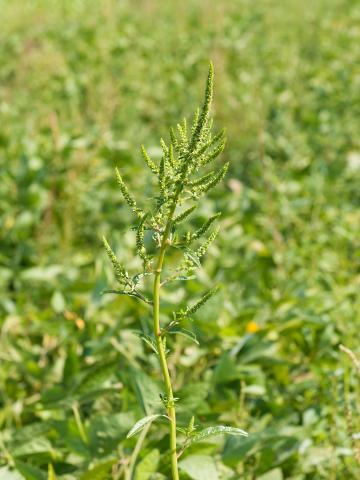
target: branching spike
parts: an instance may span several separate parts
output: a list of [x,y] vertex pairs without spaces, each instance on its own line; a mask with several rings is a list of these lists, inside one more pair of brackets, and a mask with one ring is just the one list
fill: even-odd
[[115,276],[118,282],[122,285],[126,285],[130,283],[130,279],[127,272],[123,266],[121,265],[106,239],[104,235],[103,238],[103,243],[107,254],[113,266]]
[[152,161],[147,152],[144,146],[145,145],[141,145],[141,149],[142,155],[146,163],[150,169],[154,174],[158,174],[159,170],[155,163]]
[[180,312],[176,315],[178,316],[183,317],[188,317],[196,312],[209,300],[219,291],[219,287],[217,286],[207,291],[209,292],[205,293],[199,301],[193,305],[186,308],[184,312]]
[[189,216],[197,207],[196,205],[193,206],[185,210],[177,216],[174,220],[174,224],[177,224],[181,222]]
[[207,232],[213,223],[220,217],[221,213],[217,213],[209,218],[192,236],[191,239],[194,240],[198,239]]
[[138,217],[142,218],[142,217],[144,213],[141,209],[138,208],[135,200],[131,195],[127,187],[124,182],[118,169],[118,168],[115,169],[116,173],[116,178],[123,196],[126,202],[132,210]]
[[214,76],[214,71],[212,62],[210,62],[208,76],[206,85],[204,103],[195,129],[190,142],[189,151],[192,152],[194,151],[201,137],[203,130],[207,123],[213,96]]

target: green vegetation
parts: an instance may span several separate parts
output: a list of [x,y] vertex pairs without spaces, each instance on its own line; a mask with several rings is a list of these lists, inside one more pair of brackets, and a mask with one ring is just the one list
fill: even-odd
[[[317,1],[231,0],[205,2],[85,0],[1,2],[2,24],[0,35],[0,174],[1,241],[0,260],[0,480],[92,479],[158,480],[171,478],[168,418],[161,417],[170,395],[164,389],[152,335],[151,276],[138,277],[133,296],[107,294],[129,272],[139,272],[155,252],[148,226],[149,216],[133,230],[129,228],[135,218],[112,174],[117,166],[137,208],[148,210],[159,201],[147,165],[159,174],[164,145],[157,146],[160,136],[169,144],[167,127],[188,116],[200,99],[208,60],[213,58],[216,74],[216,92],[213,109],[214,125],[226,126],[227,146],[221,156],[222,165],[231,162],[224,182],[208,194],[186,220],[190,231],[202,236],[207,220],[218,221],[221,231],[197,271],[198,279],[168,283],[161,291],[160,324],[165,327],[174,310],[194,319],[182,325],[191,335],[167,335],[167,360],[176,399],[180,479],[187,480],[284,480],[359,478],[359,407],[360,246],[359,241],[360,205],[360,74],[360,4],[354,0]],[[225,428],[211,429],[213,424],[245,429],[249,436],[219,435]],[[215,283],[224,286],[198,310],[195,304]],[[114,253],[115,272],[100,244],[103,235]],[[166,268],[181,261],[182,251],[170,247],[171,261]],[[176,212],[181,239],[188,237]],[[160,182],[160,194],[166,193],[166,183]]]
[[[120,172],[116,169],[117,178],[124,199],[136,216],[140,219],[136,228],[136,251],[143,263],[143,270],[132,278],[120,263],[104,237],[104,245],[113,266],[114,272],[121,289],[107,292],[134,297],[153,305],[153,333],[141,332],[140,336],[158,357],[166,393],[159,395],[167,415],[156,414],[148,415],[137,422],[126,437],[129,438],[143,429],[154,420],[164,417],[168,419],[170,427],[170,450],[172,479],[179,480],[178,460],[188,446],[200,440],[222,433],[247,436],[246,432],[238,428],[219,426],[207,428],[197,433],[192,411],[187,428],[180,428],[185,437],[180,451],[178,451],[176,412],[176,403],[179,399],[174,397],[172,380],[169,372],[168,357],[169,335],[182,335],[199,344],[192,330],[183,328],[184,323],[191,321],[191,317],[212,298],[217,291],[217,287],[210,289],[195,304],[174,312],[163,327],[160,318],[160,303],[162,287],[171,283],[193,280],[195,271],[201,266],[200,262],[215,239],[219,230],[215,230],[194,250],[189,247],[206,233],[220,214],[211,216],[196,232],[185,231],[178,226],[193,213],[201,196],[213,189],[224,177],[228,169],[228,163],[218,169],[199,176],[199,172],[213,162],[223,150],[225,145],[224,130],[213,136],[210,112],[213,95],[214,71],[210,63],[203,107],[195,112],[190,133],[188,130],[186,118],[177,127],[178,132],[170,128],[170,145],[161,140],[163,152],[159,165],[152,161],[143,146],[142,150],[145,162],[157,178],[159,193],[153,206],[145,212],[137,206],[122,178]],[[162,274],[166,272],[165,258],[169,251],[174,249],[182,252],[182,258],[175,267],[169,270],[162,281]],[[153,293],[151,301],[138,291],[140,278],[153,277]],[[147,249],[145,244],[145,233],[151,233],[151,241]],[[148,253],[155,248],[156,255]],[[129,478],[133,475],[130,468]],[[142,436],[139,449],[143,441]]]

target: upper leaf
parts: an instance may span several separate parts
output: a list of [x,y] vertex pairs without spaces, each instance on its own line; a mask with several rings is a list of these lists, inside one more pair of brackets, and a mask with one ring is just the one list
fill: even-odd
[[213,427],[209,427],[197,433],[193,436],[191,438],[189,445],[206,439],[210,437],[215,436],[222,434],[232,435],[237,436],[243,436],[247,437],[248,433],[241,429],[227,426],[215,426]]
[[135,435],[141,431],[147,424],[151,423],[155,420],[160,417],[163,417],[168,418],[164,415],[160,414],[155,414],[147,416],[146,416],[141,419],[136,423],[135,424],[127,434],[127,438],[129,438]]

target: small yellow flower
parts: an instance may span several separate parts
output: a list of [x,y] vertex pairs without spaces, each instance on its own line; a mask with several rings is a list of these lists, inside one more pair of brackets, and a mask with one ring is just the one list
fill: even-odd
[[252,321],[246,325],[246,331],[249,333],[256,333],[259,329],[259,327],[256,322]]

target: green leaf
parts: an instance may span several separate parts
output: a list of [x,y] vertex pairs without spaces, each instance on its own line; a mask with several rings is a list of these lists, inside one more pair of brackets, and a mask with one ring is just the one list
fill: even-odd
[[137,333],[137,334],[141,340],[143,340],[150,348],[154,353],[158,355],[158,352],[156,342],[154,337],[143,333]]
[[201,411],[207,410],[208,408],[206,401],[208,394],[211,389],[209,383],[205,382],[198,382],[190,383],[186,382],[184,386],[177,390],[177,394],[181,400],[178,405],[177,409],[182,412]]
[[256,449],[260,446],[260,440],[259,435],[255,434],[245,439],[237,437],[232,437],[227,440],[225,444],[224,450],[222,454],[222,459],[225,464],[234,467],[248,455],[246,454],[253,454]]
[[247,456],[260,451],[264,452],[262,466],[266,468],[265,458],[271,458],[268,468],[272,467],[275,461],[278,465],[291,456],[297,450],[299,443],[297,438],[279,433],[276,429],[268,429],[266,430],[252,434],[249,438],[241,439],[238,437],[231,437],[227,439],[222,456],[223,461],[226,465],[234,467]]
[[80,480],[107,480],[109,479],[109,475],[111,468],[114,464],[116,462],[116,458],[97,465],[83,474],[80,478]]
[[155,414],[144,417],[135,424],[127,434],[127,438],[129,438],[135,435],[141,431],[147,424],[152,422],[156,419],[160,417],[166,417],[165,415],[159,414]]
[[256,478],[259,480],[283,480],[284,476],[283,478],[282,470],[279,468],[275,468]]
[[227,352],[224,352],[220,358],[214,370],[213,375],[212,381],[216,384],[221,384],[233,381],[233,380],[240,379],[243,374],[240,369],[236,362],[236,359]]
[[44,437],[36,437],[23,444],[11,449],[11,453],[13,457],[28,457],[32,455],[47,453],[51,453],[52,449],[50,442]]
[[148,415],[155,410],[160,408],[159,397],[160,392],[161,394],[161,388],[147,375],[142,371],[131,367],[129,370],[130,376],[130,380],[133,386],[137,399],[143,410],[145,415]]
[[180,469],[188,475],[191,479],[196,480],[219,480],[219,476],[214,459],[212,457],[204,455],[192,455],[187,457],[179,463]]
[[77,350],[77,345],[75,341],[71,341],[67,349],[67,353],[65,362],[63,370],[63,381],[64,385],[69,386],[73,383],[75,378],[79,371],[79,356]]
[[197,339],[195,334],[191,331],[183,328],[181,327],[173,327],[168,330],[169,335],[170,334],[178,334],[190,339],[192,341],[199,345],[199,343]]
[[118,364],[118,360],[98,365],[96,365],[88,370],[84,377],[77,386],[75,390],[75,394],[81,397],[88,394],[101,388],[105,382],[109,380],[115,373],[116,367]]
[[152,474],[156,473],[159,464],[160,458],[160,453],[158,449],[153,449],[140,461],[136,469],[135,480],[148,480],[152,478]]
[[41,437],[48,433],[52,428],[52,424],[48,421],[43,420],[42,422],[33,423],[29,423],[27,426],[15,429],[10,431],[11,444],[16,448],[36,438]]
[[212,427],[209,427],[192,436],[191,440],[189,445],[199,441],[201,441],[213,436],[224,434],[236,436],[243,436],[247,437],[248,433],[241,429],[232,427],[224,426],[216,426]]
[[88,430],[88,435],[90,442],[90,448],[93,455],[99,457],[111,453],[121,440],[125,439],[127,433],[135,421],[134,416],[132,412],[123,412],[118,414],[100,415],[93,417],[90,422]]
[[25,463],[20,461],[16,461],[15,464],[16,469],[22,474],[25,479],[26,480],[47,480],[47,474],[42,470],[34,466]]
[[61,442],[65,445],[69,452],[73,453],[77,456],[90,460],[90,454],[88,446],[84,444],[84,443],[79,433],[78,427],[73,417],[66,420],[60,421],[54,421],[54,427],[58,438],[61,438]]

